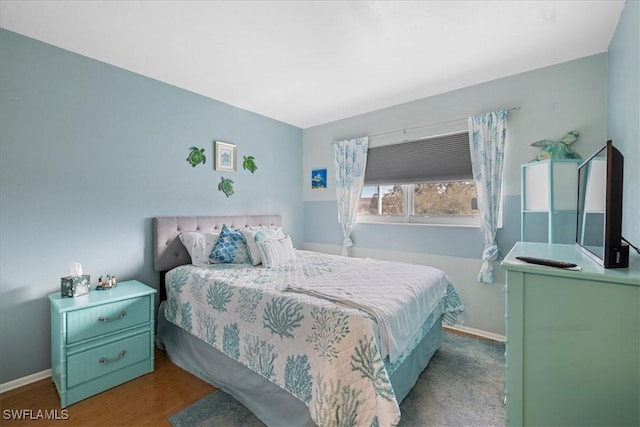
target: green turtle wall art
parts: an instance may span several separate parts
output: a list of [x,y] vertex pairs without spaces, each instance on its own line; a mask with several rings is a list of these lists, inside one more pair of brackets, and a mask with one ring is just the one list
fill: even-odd
[[218,185],[218,190],[224,193],[226,197],[229,197],[234,194],[233,184],[232,180],[227,178],[221,177],[221,181]]
[[567,133],[560,141],[542,140],[536,141],[530,145],[536,147],[541,147],[541,150],[537,154],[535,160],[558,159],[581,159],[581,156],[570,148],[569,145],[576,141],[579,135],[578,131],[574,130]]
[[196,147],[190,147],[189,150],[191,150],[186,160],[190,163],[192,167],[194,167],[201,163],[204,164],[206,163],[206,157],[204,154],[204,148],[200,149]]
[[253,173],[257,170],[257,166],[255,163],[255,158],[252,156],[243,156],[243,168]]

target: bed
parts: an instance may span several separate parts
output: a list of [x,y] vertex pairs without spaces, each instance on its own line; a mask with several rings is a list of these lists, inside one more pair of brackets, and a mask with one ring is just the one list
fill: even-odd
[[[272,426],[397,425],[401,416],[399,404],[409,392],[441,343],[443,321],[453,323],[463,306],[453,286],[442,272],[431,267],[377,260],[345,257],[294,249],[281,229],[282,219],[279,215],[253,216],[154,217],[154,264],[161,277],[161,302],[158,312],[157,343],[175,364],[232,395],[266,424]],[[251,255],[247,263],[193,263],[182,239],[194,233],[229,237],[236,230],[253,230],[242,239],[249,243],[254,235],[263,256],[262,263],[254,266],[255,260]]]

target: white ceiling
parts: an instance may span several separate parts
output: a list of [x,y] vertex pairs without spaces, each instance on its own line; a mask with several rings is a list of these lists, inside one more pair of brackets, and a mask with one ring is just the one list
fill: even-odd
[[305,128],[514,74],[607,51],[624,4],[624,0],[517,1],[209,1],[28,1],[0,0],[0,26],[4,28],[48,43],[299,127]]

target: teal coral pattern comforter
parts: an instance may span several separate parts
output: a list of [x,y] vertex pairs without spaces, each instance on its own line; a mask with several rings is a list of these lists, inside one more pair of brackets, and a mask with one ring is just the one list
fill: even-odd
[[[167,319],[290,393],[308,406],[311,417],[318,426],[396,426],[400,419],[400,411],[389,377],[439,318],[451,323],[464,308],[452,284],[447,282],[430,312],[423,314],[422,326],[403,353],[392,361],[381,348],[379,321],[366,310],[304,293],[286,292],[288,287],[337,277],[341,271],[367,268],[367,260],[297,250],[295,261],[273,268],[256,267],[246,264],[216,264],[204,267],[189,265],[175,268],[166,275],[167,303],[165,314]],[[392,269],[387,280],[393,284],[396,272]],[[412,265],[413,274],[419,274],[420,267]]]

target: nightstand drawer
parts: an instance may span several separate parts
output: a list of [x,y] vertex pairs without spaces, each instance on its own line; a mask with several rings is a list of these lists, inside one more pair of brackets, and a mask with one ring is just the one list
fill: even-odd
[[132,280],[119,283],[117,287],[104,291],[94,291],[77,298],[64,298],[60,292],[49,295],[51,306],[51,376],[60,396],[61,409],[154,370],[153,336],[154,332],[154,298],[155,290],[138,281]]
[[121,369],[139,362],[150,358],[151,344],[151,333],[147,330],[133,336],[82,352],[68,356],[68,366],[67,387],[71,388],[77,385]]
[[146,296],[137,298],[114,302],[90,308],[69,312],[67,316],[67,344],[113,332],[150,321],[150,297]]

